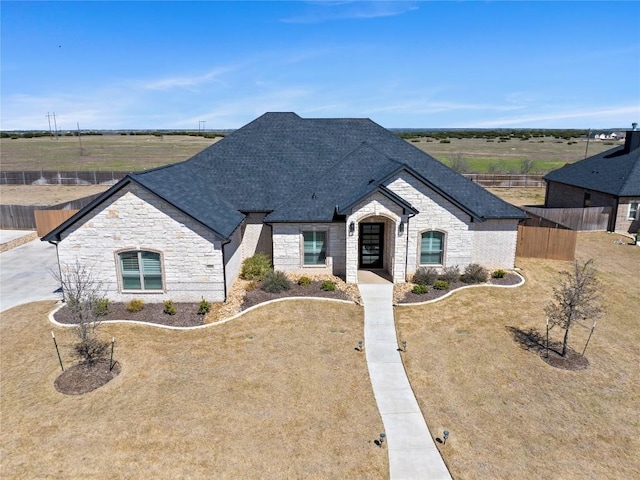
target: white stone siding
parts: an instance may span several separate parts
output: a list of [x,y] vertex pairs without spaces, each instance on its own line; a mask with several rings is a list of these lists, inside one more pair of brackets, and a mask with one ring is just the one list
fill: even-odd
[[229,292],[240,271],[243,259],[241,244],[243,239],[239,227],[233,234],[229,242],[223,245],[225,268],[226,273],[225,277],[227,293]]
[[423,231],[435,230],[444,233],[444,255],[442,267],[458,265],[462,269],[473,261],[474,229],[470,216],[410,174],[402,174],[391,180],[387,187],[417,209],[419,213],[408,220],[407,270],[406,275],[410,277],[420,265],[420,241]]
[[[336,275],[345,275],[345,223],[274,223],[272,227],[273,237],[273,265],[275,270],[312,273],[326,273]],[[327,231],[326,266],[303,266],[303,232],[312,230]]]
[[[211,231],[141,187],[131,183],[97,206],[79,222],[67,230],[58,246],[60,264],[74,264],[77,258],[84,264],[93,269],[103,283],[108,297],[114,301],[126,301],[137,298],[149,303],[171,299],[178,302],[197,302],[203,297],[210,301],[224,301],[224,278],[221,240]],[[128,250],[153,250],[161,253],[165,292],[148,292],[122,293],[117,252]]]
[[518,220],[508,219],[496,219],[474,223],[475,234],[474,240],[473,263],[477,263],[488,269],[510,269],[514,268],[515,262],[515,255],[517,243],[517,232]]
[[242,259],[250,257],[257,253],[263,253],[272,258],[272,240],[271,229],[269,225],[264,224],[264,219],[267,213],[252,212],[247,214],[243,224],[242,241]]
[[385,247],[383,268],[391,274],[395,283],[403,283],[406,275],[404,259],[406,246],[406,233],[398,236],[398,227],[403,212],[403,208],[379,192],[375,192],[368,198],[353,207],[351,213],[347,218],[346,224],[355,223],[355,230],[353,234],[348,234],[346,238],[346,282],[351,283],[357,283],[357,276],[359,257],[359,230],[358,225],[362,222],[385,222]]

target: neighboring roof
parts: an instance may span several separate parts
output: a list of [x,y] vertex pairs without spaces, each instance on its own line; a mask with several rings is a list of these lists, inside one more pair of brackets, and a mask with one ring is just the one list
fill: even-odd
[[[632,196],[640,196],[640,147],[631,149],[626,145],[617,147],[568,165],[547,174],[544,179],[548,181],[561,183],[621,197]],[[628,132],[626,137],[631,138],[632,134],[640,134],[640,132]]]
[[[331,222],[337,213],[377,190],[388,196],[391,192],[384,187],[393,175],[405,169],[479,221],[492,218],[527,218],[522,211],[507,203],[369,119],[304,119],[293,113],[267,113],[241,128],[184,162],[129,175],[129,179],[141,185],[226,238],[236,229],[247,212],[269,212],[266,222]],[[402,199],[391,198],[406,210],[414,208]]]

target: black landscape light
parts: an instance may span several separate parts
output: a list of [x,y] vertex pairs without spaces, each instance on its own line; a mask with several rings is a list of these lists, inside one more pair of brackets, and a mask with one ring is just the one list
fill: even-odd
[[115,341],[115,337],[112,337],[111,348],[110,363],[109,361],[110,366],[109,370],[111,371],[112,370],[114,365],[113,360],[113,354]]
[[449,436],[449,431],[445,430],[443,433],[443,443],[446,444],[446,442]]
[[64,369],[60,354],[55,335],[53,331],[51,331],[51,333],[54,343],[57,354],[59,361],[60,366],[62,371],[64,372]]
[[358,342],[358,351],[363,351],[363,341],[361,340],[359,341]]
[[407,342],[408,341],[404,340],[402,341],[403,351],[404,352],[406,352],[407,346]]
[[386,437],[385,433],[383,432],[384,433],[380,433],[380,446],[382,447],[383,444]]

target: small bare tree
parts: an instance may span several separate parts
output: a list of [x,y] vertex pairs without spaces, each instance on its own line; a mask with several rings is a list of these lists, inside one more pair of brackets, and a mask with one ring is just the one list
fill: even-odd
[[75,331],[79,340],[74,346],[74,351],[84,364],[91,366],[101,359],[105,357],[108,349],[108,343],[99,339],[97,335],[97,330],[100,325],[100,306],[104,305],[105,299],[103,285],[92,268],[82,264],[77,258],[75,263],[60,265],[60,272],[50,271],[55,279],[61,284],[65,301],[76,325]]
[[530,159],[522,159],[520,162],[520,173],[523,174],[530,174],[532,171],[535,163],[534,160]]
[[462,153],[454,153],[450,158],[451,169],[459,173],[468,173],[470,169],[469,163],[463,155]]
[[561,355],[565,356],[567,352],[570,328],[576,324],[580,324],[589,319],[594,320],[601,316],[602,310],[600,303],[600,283],[596,277],[597,272],[595,268],[593,258],[582,264],[574,262],[573,272],[561,272],[562,277],[558,286],[553,288],[553,299],[545,308],[545,312],[552,327],[558,325],[565,330]]

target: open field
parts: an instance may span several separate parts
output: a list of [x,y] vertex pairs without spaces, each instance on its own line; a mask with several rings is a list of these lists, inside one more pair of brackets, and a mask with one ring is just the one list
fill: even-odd
[[[605,316],[600,320],[586,352],[591,368],[583,371],[558,370],[544,363],[534,351],[524,349],[514,338],[514,332],[535,329],[544,336],[545,324],[543,309],[556,282],[558,271],[570,268],[571,263],[521,258],[517,260],[527,281],[525,286],[510,290],[477,288],[460,292],[441,302],[430,305],[395,308],[399,338],[408,340],[408,351],[404,356],[409,377],[433,436],[442,436],[443,429],[450,431],[449,441],[440,450],[455,479],[565,479],[640,478],[640,368],[640,325],[637,318],[640,301],[640,247],[613,244],[618,235],[597,232],[579,234],[577,252],[579,259],[595,258],[603,288]],[[570,346],[581,353],[590,330],[575,326],[570,337]],[[561,340],[561,330],[552,330],[552,340]]]
[[[488,171],[491,165],[495,166],[498,171],[520,173],[521,161],[526,160],[533,160],[534,164],[530,173],[545,173],[584,158],[586,147],[586,141],[582,140],[570,144],[565,140],[559,140],[552,137],[536,138],[529,140],[522,140],[513,138],[504,142],[496,141],[490,142],[481,138],[476,139],[466,138],[461,139],[451,138],[449,143],[441,143],[437,140],[423,137],[409,141],[415,146],[428,153],[451,167],[451,159],[459,154],[466,160],[472,172],[483,173]],[[588,156],[611,149],[621,144],[607,145],[603,142],[589,141]]]
[[26,205],[49,206],[78,199],[106,191],[110,186],[98,185],[72,185],[2,185],[0,188],[0,204],[7,205]]
[[0,161],[1,169],[7,171],[32,171],[45,170],[78,171],[138,171],[185,160],[219,140],[220,137],[212,139],[195,136],[166,135],[162,137],[151,135],[117,135],[94,135],[82,137],[82,153],[78,137],[62,136],[56,140],[46,137],[12,139],[8,138],[0,138]]
[[388,474],[387,451],[372,443],[383,429],[370,384],[364,355],[353,350],[363,333],[363,315],[361,307],[306,300],[270,304],[224,325],[186,332],[128,325],[103,325],[101,332],[105,338],[116,337],[115,356],[122,366],[121,374],[102,388],[81,396],[65,396],[54,390],[54,381],[60,371],[50,332],[55,329],[63,360],[69,363],[73,333],[68,329],[56,329],[45,318],[53,302],[40,302],[4,311],[0,324],[1,342],[1,435],[2,478],[299,478],[386,478]]
[[[53,205],[74,200],[105,191],[110,186],[94,185],[87,186],[81,185],[74,186],[60,185],[1,185],[0,190],[0,204],[7,205]],[[533,187],[521,188],[486,188],[492,193],[515,205],[544,205],[545,188]]]
[[[0,138],[0,169],[7,171],[36,171],[41,170],[84,171],[137,171],[185,160],[219,140],[194,136],[112,135],[82,136],[82,154],[77,137],[59,137],[58,141],[45,137],[12,139]],[[534,160],[532,172],[547,172],[568,163],[584,158],[586,144],[583,140],[570,145],[566,140],[558,140],[552,137],[539,138],[528,140],[511,139],[504,142],[489,142],[485,139],[463,139],[451,138],[449,143],[444,143],[424,137],[411,140],[411,144],[425,151],[448,165],[454,155],[461,154],[474,172],[486,172],[492,164],[501,172],[520,171],[521,160]],[[602,142],[590,141],[589,146],[589,156],[615,147]]]
[[532,206],[543,206],[545,198],[545,187],[521,187],[509,188],[501,187],[499,188],[485,188],[490,192],[508,202],[516,206],[523,206],[527,205]]

